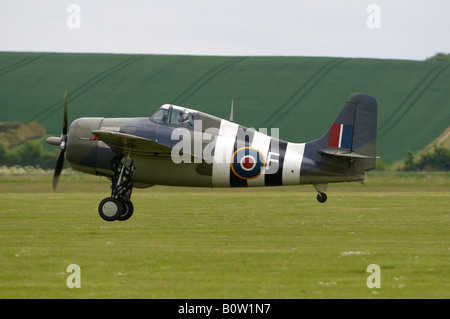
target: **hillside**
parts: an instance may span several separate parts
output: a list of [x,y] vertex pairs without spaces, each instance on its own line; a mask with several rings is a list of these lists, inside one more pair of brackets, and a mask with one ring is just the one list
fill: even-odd
[[450,125],[442,134],[429,144],[422,150],[420,150],[417,154],[417,155],[421,155],[427,153],[432,152],[435,147],[442,147],[450,149]]
[[439,136],[450,124],[450,63],[445,61],[418,61],[330,58],[296,57],[227,57],[95,54],[17,53],[0,52],[0,99],[1,121],[40,122],[50,134],[61,134],[63,95],[66,89],[69,94],[69,120],[84,116],[124,117],[149,116],[163,103],[172,103],[200,110],[221,117],[228,118],[230,103],[234,99],[234,120],[245,126],[258,128],[280,127],[280,138],[291,141],[304,142],[318,138],[326,132],[351,93],[362,92],[375,96],[379,102],[378,131],[378,155],[388,164],[405,157],[407,150],[419,151]]
[[36,122],[32,122],[27,125],[25,125],[19,122],[8,122],[4,123],[0,122],[0,143],[9,148],[22,144],[31,139],[35,139],[41,137],[46,133],[44,128],[40,124]]

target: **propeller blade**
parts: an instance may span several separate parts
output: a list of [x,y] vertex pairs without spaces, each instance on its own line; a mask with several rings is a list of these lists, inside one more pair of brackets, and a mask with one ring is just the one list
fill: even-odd
[[53,188],[55,191],[64,163],[64,157],[66,148],[67,134],[68,129],[67,108],[67,90],[64,95],[64,110],[63,125],[62,134],[60,138],[53,137],[46,140],[51,144],[60,146],[60,151],[58,156],[55,170],[53,178]]
[[61,149],[58,156],[55,170],[53,180],[53,189],[56,190],[56,187],[63,167],[64,161],[64,159],[65,149],[61,148]]

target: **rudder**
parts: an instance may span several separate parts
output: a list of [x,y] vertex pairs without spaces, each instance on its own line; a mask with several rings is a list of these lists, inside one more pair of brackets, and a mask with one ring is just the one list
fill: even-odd
[[356,159],[353,167],[365,170],[370,170],[376,168],[376,150],[377,128],[377,100],[371,96],[363,94],[360,94],[355,97],[356,104],[355,119],[353,138],[353,151],[357,154],[369,157],[365,159]]

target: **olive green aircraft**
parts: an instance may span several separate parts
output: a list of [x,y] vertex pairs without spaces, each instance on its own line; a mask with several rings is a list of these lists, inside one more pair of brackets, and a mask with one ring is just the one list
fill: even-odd
[[363,182],[367,171],[375,168],[376,158],[377,116],[377,100],[368,94],[356,93],[351,95],[326,134],[314,141],[303,143],[287,142],[278,138],[278,129],[272,128],[270,137],[265,129],[256,130],[233,123],[233,102],[229,121],[196,110],[169,104],[162,105],[151,117],[119,118],[90,117],[75,119],[68,130],[67,91],[64,97],[64,112],[62,136],[47,138],[48,143],[60,147],[52,184],[55,190],[65,159],[73,169],[89,174],[105,176],[110,180],[111,195],[101,201],[98,208],[99,214],[105,221],[126,220],[133,214],[134,209],[131,199],[133,187],[144,188],[157,185],[200,187],[246,187],[312,184],[318,193],[316,198],[321,204],[327,200],[326,190],[328,183],[347,182]]

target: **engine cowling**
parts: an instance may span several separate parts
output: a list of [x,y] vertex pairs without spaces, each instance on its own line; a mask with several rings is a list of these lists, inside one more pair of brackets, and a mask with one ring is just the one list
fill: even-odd
[[97,138],[92,132],[99,129],[104,118],[80,118],[71,123],[67,140],[66,158],[70,166],[74,169],[85,173],[94,175],[113,176],[114,174],[111,165],[113,159],[120,155],[116,153],[108,146]]

